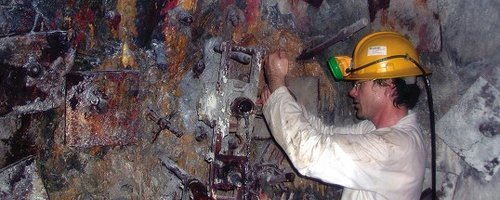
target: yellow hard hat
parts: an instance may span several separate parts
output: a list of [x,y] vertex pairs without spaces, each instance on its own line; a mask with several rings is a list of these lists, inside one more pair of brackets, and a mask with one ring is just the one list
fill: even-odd
[[353,80],[376,79],[407,77],[423,75],[427,75],[432,72],[429,68],[421,66],[416,50],[413,46],[410,41],[400,34],[395,32],[376,32],[366,36],[359,41],[354,51],[352,60],[348,57],[344,56],[331,57],[328,61],[328,63],[336,80]]

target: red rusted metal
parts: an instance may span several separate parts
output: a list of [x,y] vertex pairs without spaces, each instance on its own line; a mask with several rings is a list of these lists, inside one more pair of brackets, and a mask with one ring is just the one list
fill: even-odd
[[140,122],[139,118],[140,110],[138,93],[139,89],[139,73],[136,71],[122,71],[118,72],[76,72],[67,75],[66,88],[66,136],[65,141],[67,145],[72,146],[81,147],[125,145],[137,142],[137,130],[140,126]]

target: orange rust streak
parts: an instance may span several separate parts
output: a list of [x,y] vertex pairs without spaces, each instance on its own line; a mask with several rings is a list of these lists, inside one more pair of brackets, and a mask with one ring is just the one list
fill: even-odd
[[120,38],[123,40],[121,41],[130,39],[130,35],[131,36],[137,37],[138,33],[135,24],[135,20],[137,15],[136,4],[136,0],[118,0],[117,7],[117,9],[121,16],[120,29]]
[[175,77],[178,74],[183,61],[185,60],[187,55],[186,48],[189,42],[187,37],[175,31],[174,27],[168,26],[164,30],[167,55],[169,56],[169,65],[168,70],[171,77]]
[[237,43],[241,43],[240,42],[242,39],[242,35],[241,26],[236,26],[234,30],[233,31],[232,36],[232,40]]
[[89,31],[89,35],[90,39],[89,37],[90,43],[89,48],[94,48],[96,45],[96,40],[97,42],[96,38],[95,29],[93,24],[89,24],[88,26]]
[[137,29],[135,25],[135,20],[137,16],[136,4],[136,0],[118,0],[117,7],[118,12],[120,13],[121,19],[118,32],[119,32],[119,37],[123,44],[122,49],[122,63],[124,67],[130,67],[128,66],[135,68],[139,66],[135,61],[133,54],[134,49],[133,44],[131,41],[138,36]]
[[196,9],[196,5],[197,1],[195,0],[182,0],[180,3],[180,5],[184,10],[189,11],[194,11]]
[[135,57],[133,51],[130,49],[129,42],[125,41],[123,44],[122,49],[122,63],[123,67],[129,67],[136,68],[138,67],[138,63],[135,61]]

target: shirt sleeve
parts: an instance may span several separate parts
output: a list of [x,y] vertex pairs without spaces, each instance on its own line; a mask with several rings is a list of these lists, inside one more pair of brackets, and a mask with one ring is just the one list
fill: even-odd
[[374,130],[374,126],[366,123],[361,123],[352,127],[335,128],[331,126],[325,126],[317,119],[304,112],[304,110],[293,98],[285,87],[281,87],[274,91],[264,106],[264,115],[270,127],[272,134],[276,141],[283,149],[296,169],[303,175],[319,179],[326,182],[340,185],[351,188],[375,191],[382,183],[384,179],[379,178],[387,174],[387,178],[391,178],[390,171],[384,168],[392,162],[392,155],[391,142],[377,134],[360,134]]
[[300,111],[301,111],[303,116],[311,125],[318,133],[326,135],[345,134],[362,134],[364,130],[365,131],[368,130],[375,129],[374,125],[369,121],[363,121],[357,124],[351,126],[345,127],[337,127],[332,125],[328,126],[323,123],[321,119],[314,115],[308,112],[304,106],[298,104]]

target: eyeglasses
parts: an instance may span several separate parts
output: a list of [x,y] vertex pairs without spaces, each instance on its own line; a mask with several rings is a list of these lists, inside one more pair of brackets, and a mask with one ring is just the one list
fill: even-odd
[[363,83],[370,81],[373,81],[377,79],[369,79],[371,80],[366,80],[354,82],[353,87],[353,89],[358,90],[361,86]]

